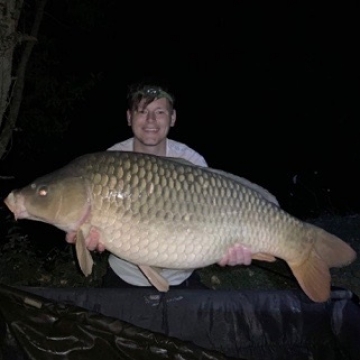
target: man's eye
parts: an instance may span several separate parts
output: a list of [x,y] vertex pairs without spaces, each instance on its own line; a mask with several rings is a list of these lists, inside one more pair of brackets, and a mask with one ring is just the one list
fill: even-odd
[[158,110],[157,109],[156,114],[163,114],[166,112],[163,110]]
[[146,110],[138,110],[138,113],[141,114],[146,114]]

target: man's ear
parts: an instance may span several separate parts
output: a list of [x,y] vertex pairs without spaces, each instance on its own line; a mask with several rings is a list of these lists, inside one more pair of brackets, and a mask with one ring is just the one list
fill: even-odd
[[172,128],[175,124],[176,120],[176,111],[174,108],[171,115],[171,121],[170,125]]
[[126,114],[127,120],[127,122],[128,126],[131,126],[131,114],[130,110],[127,110]]

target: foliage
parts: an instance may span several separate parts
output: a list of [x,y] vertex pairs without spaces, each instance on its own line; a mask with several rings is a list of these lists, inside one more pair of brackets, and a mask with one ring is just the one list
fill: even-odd
[[[89,92],[96,87],[101,78],[90,69],[87,55],[74,57],[74,52],[69,37],[77,31],[91,30],[95,27],[89,20],[97,9],[96,1],[88,5],[86,1],[82,6],[86,7],[87,16],[83,15],[78,22],[70,16],[74,23],[65,23],[61,18],[63,13],[75,11],[75,15],[81,13],[79,5],[73,9],[70,2],[57,2],[50,1],[46,6],[46,15],[44,19],[36,16],[40,10],[36,4],[31,2],[25,3],[18,25],[18,32],[24,34],[31,34],[36,41],[36,45],[31,49],[31,57],[25,46],[18,46],[15,52],[11,70],[13,82],[13,89],[18,89],[16,101],[11,97],[10,108],[15,110],[11,112],[11,125],[9,120],[4,118],[9,124],[1,134],[2,153],[0,155],[4,157],[5,151],[11,154],[10,164],[15,163],[35,163],[37,159],[42,159],[49,153],[56,153],[64,149],[64,139],[71,123],[76,117],[76,110],[86,103]],[[42,24],[38,33],[34,34],[32,28],[36,21]],[[27,56],[26,66],[22,64],[25,52]],[[23,72],[19,73],[21,63]],[[46,0],[40,1],[45,6]],[[80,43],[78,48],[84,45]]]
[[94,266],[92,274],[88,277],[84,277],[78,268],[73,250],[73,246],[69,245],[64,249],[54,248],[49,251],[45,256],[29,241],[28,235],[22,233],[21,229],[14,221],[7,219],[7,233],[0,242],[0,283],[12,286],[41,286],[64,287],[90,286],[94,287],[101,286],[101,281],[102,277],[105,273],[107,265],[107,254],[93,254]]
[[100,75],[95,75],[90,73],[76,74],[61,69],[61,61],[56,53],[56,43],[52,40],[44,38],[41,45],[37,47],[32,60],[29,66],[28,74],[26,80],[26,86],[18,121],[16,149],[20,157],[28,159],[42,157],[45,153],[61,151],[64,147],[63,140],[66,133],[71,123],[76,106],[85,102],[87,93],[91,91],[100,80]]
[[303,171],[289,178],[282,190],[281,198],[279,198],[281,206],[290,213],[301,218],[315,218],[326,214],[337,215],[346,215],[358,211],[357,204],[353,204],[347,200],[345,201],[338,193],[345,193],[348,189],[343,188],[339,189],[336,183],[331,183],[331,176],[320,170],[314,170],[312,171]]
[[[106,29],[109,25],[107,18],[107,14],[113,12],[108,8],[112,6],[111,3],[96,0],[78,1],[74,1],[68,0],[66,3],[67,18],[69,22],[74,26],[81,28],[81,30],[88,32],[95,30],[98,31],[102,28]],[[61,6],[65,6],[64,4]]]

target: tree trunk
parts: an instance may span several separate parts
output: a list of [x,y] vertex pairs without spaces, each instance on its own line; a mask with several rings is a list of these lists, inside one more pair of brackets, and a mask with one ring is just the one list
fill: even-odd
[[[38,34],[44,11],[47,0],[40,0],[36,2],[35,16],[30,35],[21,34],[16,31],[23,3],[23,0],[0,0],[0,130],[0,160],[6,152],[6,151],[16,124],[21,102],[25,79],[25,70]],[[12,77],[13,54],[16,46],[23,41],[27,41],[21,54],[20,60],[15,77]]]
[[[18,41],[18,35],[16,31],[23,3],[23,0],[0,0],[0,129],[3,129],[9,110],[10,93],[12,82],[12,63],[14,50]],[[0,135],[0,160],[2,157],[8,143],[4,144]]]

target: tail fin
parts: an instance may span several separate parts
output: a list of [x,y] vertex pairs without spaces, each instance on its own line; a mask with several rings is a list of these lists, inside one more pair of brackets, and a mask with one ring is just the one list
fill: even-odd
[[331,280],[331,276],[329,268],[334,267],[340,267],[348,265],[356,259],[356,252],[346,243],[337,237],[320,228],[309,224],[310,228],[310,234],[315,237],[315,242],[306,259],[298,263],[294,262],[289,263],[291,270],[305,293],[315,302],[323,302],[328,300],[330,296]]
[[334,235],[329,233],[322,229],[316,227],[317,236],[317,240],[314,245],[314,249],[318,256],[324,260],[329,268],[334,267],[341,267],[346,266],[350,264],[356,259],[357,255],[350,245],[345,242]]

